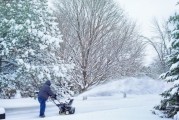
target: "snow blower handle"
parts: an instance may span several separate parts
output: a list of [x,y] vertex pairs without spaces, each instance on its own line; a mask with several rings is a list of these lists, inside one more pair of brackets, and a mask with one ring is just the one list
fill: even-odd
[[50,99],[57,100],[57,95],[55,94],[49,97],[52,98]]
[[54,97],[50,97],[52,102],[57,106],[59,106],[60,102],[61,104],[60,100],[57,99],[56,96]]

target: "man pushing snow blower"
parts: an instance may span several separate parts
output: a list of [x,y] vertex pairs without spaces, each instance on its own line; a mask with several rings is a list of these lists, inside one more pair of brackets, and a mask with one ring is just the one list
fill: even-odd
[[40,104],[40,113],[39,117],[43,117],[41,118],[45,117],[45,114],[46,102],[49,96],[55,99],[56,99],[56,94],[53,93],[50,87],[51,83],[49,80],[47,80],[44,85],[40,88],[40,90],[38,94],[38,100]]
[[66,114],[74,114],[75,112],[75,108],[71,106],[73,102],[73,99],[68,99],[68,103],[67,101],[64,103],[60,102],[57,98],[57,95],[53,93],[50,87],[51,83],[49,80],[47,81],[46,81],[44,85],[40,88],[40,90],[38,94],[38,100],[40,104],[40,113],[39,117],[43,117],[41,118],[45,117],[45,114],[46,102],[49,96],[50,96],[52,101],[59,109],[59,114],[65,113]]

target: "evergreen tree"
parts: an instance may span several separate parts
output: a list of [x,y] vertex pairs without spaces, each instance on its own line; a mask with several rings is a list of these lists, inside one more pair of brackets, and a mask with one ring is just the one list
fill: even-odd
[[175,15],[170,18],[169,22],[171,23],[172,31],[172,39],[171,46],[172,52],[168,57],[168,63],[170,66],[170,68],[168,72],[160,76],[168,82],[172,82],[173,84],[173,86],[169,89],[165,91],[161,94],[163,98],[163,100],[161,100],[161,104],[160,105],[155,107],[157,109],[161,110],[165,113],[166,117],[173,117],[179,110],[179,92],[178,94],[179,90],[179,15],[177,12]]
[[[70,68],[69,64],[64,64],[64,61],[61,60],[59,56],[58,51],[60,47],[60,42],[62,42],[60,34],[56,24],[55,19],[52,15],[52,11],[48,7],[47,0],[2,0],[0,3],[0,34],[1,56],[1,64],[2,62],[1,68],[3,68],[1,72],[1,79],[0,85],[5,87],[10,88],[21,90],[22,96],[32,96],[34,90],[38,90],[40,86],[44,81],[48,79],[55,83],[55,87],[57,90],[56,85],[60,86],[64,90],[68,90],[71,88],[68,88],[69,84],[68,80],[69,78],[66,74]],[[1,93],[4,93],[3,89]],[[9,69],[9,71],[6,70]]]

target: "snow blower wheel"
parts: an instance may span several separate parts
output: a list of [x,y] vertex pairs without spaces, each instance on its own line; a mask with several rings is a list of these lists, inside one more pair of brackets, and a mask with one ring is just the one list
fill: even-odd
[[75,108],[73,106],[70,111],[70,114],[74,114],[75,112]]
[[68,111],[66,111],[65,114],[67,115],[71,112]]
[[61,108],[59,108],[59,114],[62,114],[63,112]]

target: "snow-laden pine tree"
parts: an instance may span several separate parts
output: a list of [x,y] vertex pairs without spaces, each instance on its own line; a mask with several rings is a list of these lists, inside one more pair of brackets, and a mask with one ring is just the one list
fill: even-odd
[[162,110],[165,113],[166,117],[173,117],[179,110],[179,15],[177,12],[175,15],[171,17],[169,23],[170,21],[170,26],[172,29],[172,38],[171,47],[172,51],[170,55],[168,57],[168,63],[170,66],[170,68],[168,72],[160,76],[168,82],[172,82],[172,87],[169,89],[165,91],[161,94],[163,98],[163,100],[161,100],[161,104],[158,106],[156,106],[156,109]]
[[55,89],[61,90],[60,94],[66,93],[64,92],[69,90],[69,81],[68,83],[69,76],[65,74],[67,73],[71,66],[63,62],[60,58],[58,51],[60,47],[60,42],[62,42],[61,36],[54,18],[51,11],[48,6],[47,0],[0,0],[0,30],[1,62],[1,77],[0,82],[1,88],[1,94],[6,95],[6,89],[10,90],[15,89],[21,90],[22,96],[32,96],[34,91],[38,90],[40,85],[46,80],[51,80],[55,85]]

